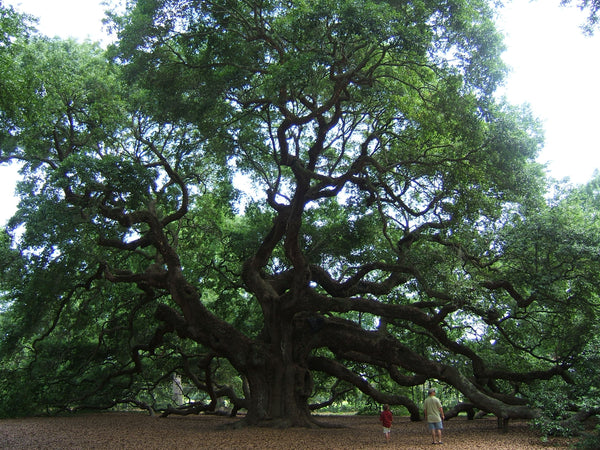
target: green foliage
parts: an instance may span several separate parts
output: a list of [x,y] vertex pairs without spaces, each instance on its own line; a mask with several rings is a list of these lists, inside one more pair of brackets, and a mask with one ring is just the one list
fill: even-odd
[[600,427],[597,426],[593,433],[583,433],[582,437],[578,441],[575,445],[575,448],[579,449],[590,450],[597,449],[600,445]]
[[[327,1],[263,2],[140,0],[130,3],[124,16],[111,15],[120,40],[106,52],[93,44],[26,37],[24,30],[5,25],[16,39],[1,55],[9,62],[3,82],[16,96],[3,98],[2,161],[19,160],[23,163],[19,210],[1,240],[2,261],[0,335],[2,415],[134,405],[168,411],[172,375],[184,376],[187,407],[214,407],[217,397],[228,397],[235,408],[251,405],[248,417],[298,417],[308,409],[303,402],[328,404],[333,410],[374,410],[375,399],[392,399],[395,409],[418,415],[424,380],[450,386],[447,397],[471,396],[478,408],[503,416],[532,417],[534,410],[497,399],[516,395],[544,402],[530,404],[556,417],[557,409],[597,407],[583,387],[599,374],[594,341],[598,308],[598,179],[579,189],[551,185],[557,195],[551,199],[540,166],[533,161],[542,142],[540,124],[529,111],[496,101],[495,90],[504,75],[501,35],[495,30],[490,3],[480,0],[436,2]],[[251,181],[244,194],[233,187],[242,176]],[[546,433],[561,431],[541,420]]]
[[[7,131],[13,126],[13,115],[18,111],[18,105],[24,102],[20,91],[15,89],[13,83],[19,78],[15,70],[15,57],[19,54],[32,31],[31,26],[32,17],[18,14],[11,5],[5,8],[4,4],[0,4],[0,127],[0,148],[13,145],[11,133]],[[0,154],[0,161],[5,161],[3,150]]]
[[560,384],[553,383],[549,386],[546,386],[536,391],[536,398],[535,405],[542,413],[541,417],[534,419],[532,423],[533,427],[538,430],[545,436],[574,436],[579,434],[582,429],[582,423],[566,420],[572,413],[570,412],[572,399],[570,399],[567,391],[568,387]]

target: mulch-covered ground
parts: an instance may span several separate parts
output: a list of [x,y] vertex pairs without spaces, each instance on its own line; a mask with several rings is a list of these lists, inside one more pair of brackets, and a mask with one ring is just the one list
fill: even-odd
[[496,419],[482,419],[471,421],[459,417],[445,422],[443,445],[431,445],[431,439],[424,423],[411,423],[408,418],[396,417],[392,430],[391,442],[386,445],[377,416],[322,416],[319,420],[339,428],[298,429],[236,428],[226,427],[239,420],[216,416],[194,416],[159,418],[140,413],[102,413],[53,418],[36,418],[0,420],[0,448],[5,449],[232,449],[366,449],[378,448],[425,449],[437,448],[467,450],[471,449],[510,450],[517,449],[566,448],[569,442],[563,438],[545,441],[524,422],[511,421],[508,433],[504,433],[497,429]]

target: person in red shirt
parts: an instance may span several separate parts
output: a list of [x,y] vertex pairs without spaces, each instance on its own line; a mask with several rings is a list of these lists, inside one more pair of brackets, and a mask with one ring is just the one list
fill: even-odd
[[390,409],[388,404],[385,404],[379,418],[383,426],[383,431],[386,441],[389,442],[390,436],[391,427],[393,419],[393,415]]

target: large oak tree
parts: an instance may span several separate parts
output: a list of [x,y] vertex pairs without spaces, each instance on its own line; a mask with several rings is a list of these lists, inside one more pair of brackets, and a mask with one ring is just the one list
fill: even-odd
[[503,418],[533,418],[538,413],[529,401],[530,387],[546,379],[571,384],[574,361],[594,329],[584,318],[597,312],[594,245],[576,255],[572,251],[597,231],[592,219],[581,235],[560,241],[553,233],[556,216],[547,212],[541,168],[533,162],[541,141],[537,124],[524,111],[499,102],[494,95],[505,71],[500,59],[502,45],[488,2],[477,0],[419,1],[210,1],[138,0],[121,16],[111,16],[119,40],[110,50],[111,64],[96,46],[41,39],[32,40],[16,60],[14,88],[28,96],[12,113],[2,145],[2,159],[23,162],[22,202],[11,226],[20,233],[16,251],[5,244],[3,352],[26,345],[27,352],[4,368],[25,378],[37,375],[53,388],[29,394],[54,407],[108,406],[121,402],[153,407],[153,394],[175,373],[209,396],[210,403],[193,402],[186,411],[214,408],[219,397],[227,397],[236,409],[245,408],[250,424],[310,425],[313,403],[355,388],[378,401],[405,406],[417,421],[420,407],[400,389],[433,380],[455,387],[472,406]]

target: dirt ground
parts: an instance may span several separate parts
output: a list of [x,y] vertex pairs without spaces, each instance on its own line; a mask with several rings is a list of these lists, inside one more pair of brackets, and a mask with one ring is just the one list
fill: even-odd
[[455,418],[446,422],[442,446],[432,445],[425,423],[412,423],[406,417],[395,418],[390,443],[386,445],[377,416],[330,416],[318,417],[323,422],[340,428],[296,429],[244,428],[232,429],[228,426],[239,420],[215,416],[194,416],[159,418],[140,413],[102,413],[53,418],[36,418],[0,420],[0,449],[7,449],[227,449],[384,449],[417,449],[436,448],[468,450],[473,449],[488,449],[492,450],[513,449],[567,448],[569,441],[557,439],[547,442],[530,429],[526,422],[511,422],[508,433],[499,432],[495,419],[482,419],[471,421],[461,418]]

